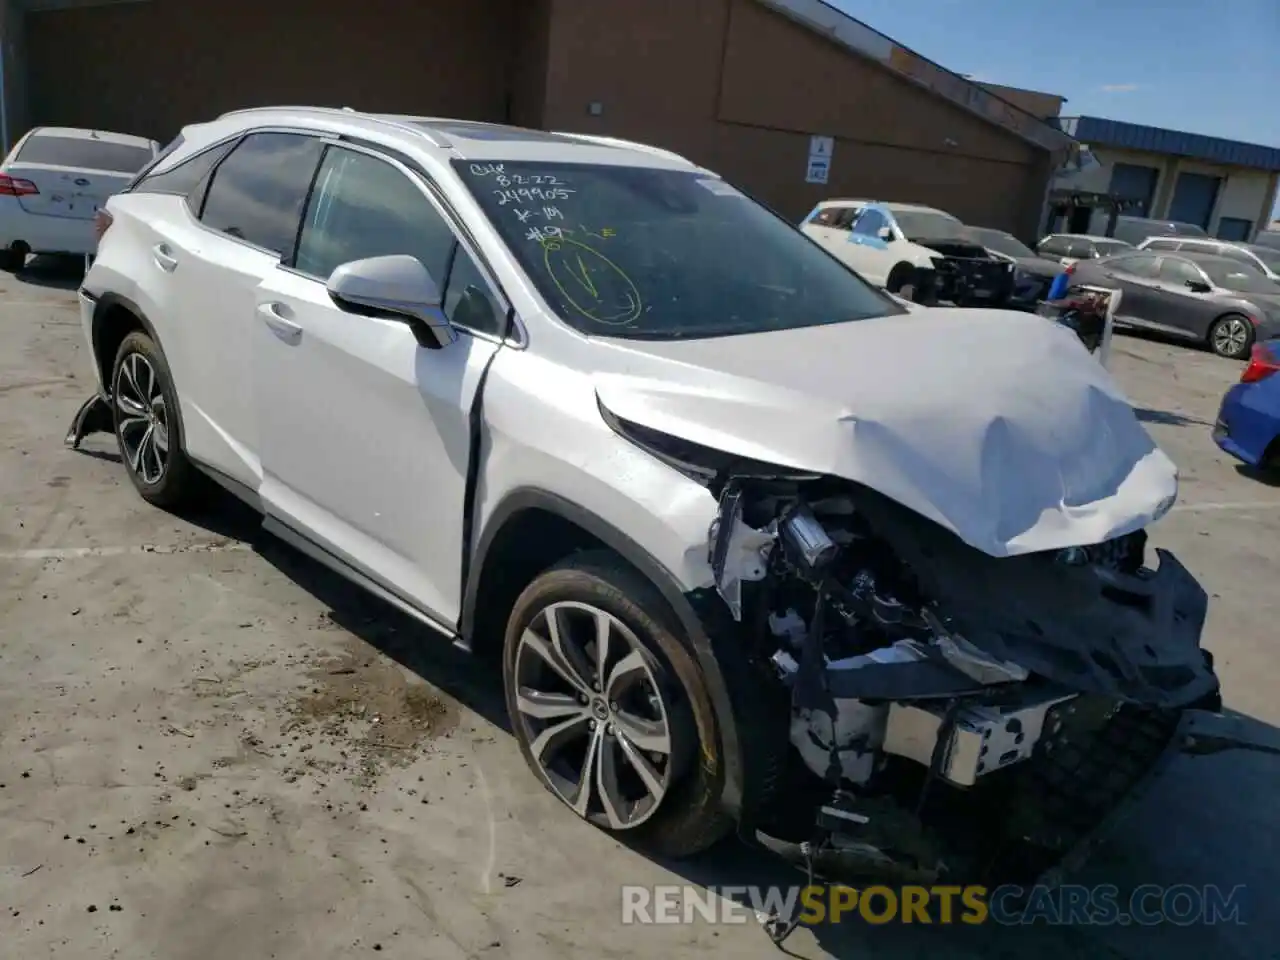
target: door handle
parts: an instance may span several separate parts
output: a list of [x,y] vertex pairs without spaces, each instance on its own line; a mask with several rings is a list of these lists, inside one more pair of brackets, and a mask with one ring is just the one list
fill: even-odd
[[153,247],[153,258],[158,267],[166,272],[172,272],[177,268],[179,261],[172,254],[171,248],[166,244],[161,243]]
[[291,345],[295,345],[300,341],[303,331],[302,327],[285,316],[289,309],[282,304],[273,302],[258,305],[257,310],[267,326],[283,341]]

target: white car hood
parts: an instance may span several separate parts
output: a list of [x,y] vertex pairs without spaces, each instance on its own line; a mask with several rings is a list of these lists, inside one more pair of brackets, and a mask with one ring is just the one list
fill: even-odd
[[1118,385],[1069,330],[1040,317],[1011,311],[929,308],[894,317],[759,334],[684,341],[597,340],[596,383],[599,401],[616,416],[713,449],[798,470],[839,476],[874,489],[947,528],[975,548],[997,557],[1096,543],[1146,526],[1168,510],[1177,494],[1177,469],[1142,427]]

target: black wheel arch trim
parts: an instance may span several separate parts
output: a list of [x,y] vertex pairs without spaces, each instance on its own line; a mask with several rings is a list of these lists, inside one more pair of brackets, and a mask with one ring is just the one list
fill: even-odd
[[[112,309],[116,307],[123,308],[136,318],[144,331],[160,351],[167,358],[163,345],[153,325],[145,313],[134,301],[118,293],[110,292],[98,294],[83,288],[80,293],[95,304],[91,330],[94,361],[102,371],[104,358],[99,357],[99,326],[103,317]],[[177,413],[179,435],[185,443],[185,425],[182,418],[181,404],[179,402]],[[110,400],[110,376],[103,376],[102,391],[105,399]],[[109,364],[114,364],[114,357],[104,359]],[[171,384],[176,396],[177,391],[176,384]]]
[[704,678],[718,728],[724,771],[724,783],[721,804],[726,811],[736,816],[742,808],[744,776],[741,746],[726,677],[716,656],[704,622],[697,614],[687,594],[670,571],[629,536],[588,510],[552,492],[533,487],[522,487],[509,492],[497,506],[484,526],[471,557],[464,593],[459,629],[460,636],[469,640],[476,618],[480,577],[489,550],[507,522],[525,510],[538,509],[554,514],[586,531],[629,562],[658,589],[678,619]]

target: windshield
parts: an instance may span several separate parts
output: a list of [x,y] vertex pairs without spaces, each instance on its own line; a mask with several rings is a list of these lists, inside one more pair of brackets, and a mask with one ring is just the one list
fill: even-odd
[[961,221],[944,213],[925,211],[903,211],[891,210],[893,217],[904,236],[910,239],[957,239],[964,237],[964,226]]
[[1253,245],[1248,248],[1250,252],[1260,260],[1273,272],[1280,273],[1280,249],[1273,249],[1262,246]]
[[1277,293],[1277,283],[1258,270],[1244,264],[1229,262],[1202,262],[1198,264],[1215,286],[1236,292]]
[[997,230],[982,228],[967,228],[967,233],[978,243],[987,248],[1010,257],[1019,258],[1028,257],[1035,258],[1035,253],[1011,235]]
[[856,275],[798,230],[721,180],[691,172],[617,166],[534,162],[482,163],[454,160],[455,168],[547,303],[570,326],[587,335],[642,339],[702,338],[812,326],[903,313],[902,308]]

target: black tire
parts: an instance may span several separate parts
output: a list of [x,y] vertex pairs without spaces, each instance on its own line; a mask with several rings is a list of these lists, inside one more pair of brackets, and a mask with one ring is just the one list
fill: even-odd
[[19,272],[25,264],[26,256],[25,250],[19,249],[7,248],[0,251],[0,272],[13,273]]
[[[509,616],[504,642],[503,673],[508,713],[523,756],[536,776],[565,805],[574,808],[535,756],[532,747],[533,730],[518,704],[521,677],[529,654],[521,641],[527,629],[537,624],[554,604],[584,604],[609,615],[631,633],[656,685],[671,738],[665,772],[669,779],[665,793],[642,822],[617,829],[608,824],[603,813],[574,812],[622,840],[661,857],[685,858],[711,847],[727,833],[734,822],[721,808],[724,768],[714,711],[696,660],[679,638],[675,617],[657,589],[646,578],[612,552],[601,549],[572,556],[539,575],[519,596]],[[584,709],[582,724],[590,721],[590,707],[606,699],[607,686]],[[623,750],[611,733],[602,735],[611,750]],[[579,733],[586,746],[595,733]],[[597,796],[590,798],[603,811]],[[604,703],[601,710],[618,706]]]
[[[1234,360],[1246,359],[1249,355],[1255,339],[1255,329],[1247,318],[1238,314],[1227,314],[1214,321],[1209,330],[1207,339],[1210,349],[1219,356]],[[1246,333],[1243,341],[1225,336],[1227,329],[1242,329]]]
[[[911,283],[915,271],[913,267],[905,263],[899,263],[891,270],[884,288],[891,293],[902,295],[900,291]],[[904,296],[904,299],[910,299],[910,296]]]
[[[135,331],[128,334],[121,343],[112,366],[111,390],[114,428],[122,460],[132,482],[144,500],[158,507],[171,509],[190,502],[196,497],[199,487],[199,474],[186,456],[177,394],[164,355],[150,337],[142,331]],[[144,452],[136,457],[132,453],[139,449],[149,424],[154,439],[162,426],[165,434],[163,459],[154,461]],[[151,416],[129,417],[122,405],[137,400],[138,390],[153,399],[142,412]],[[134,383],[144,365],[155,374],[154,385]],[[153,469],[157,461],[160,465],[158,472]]]

